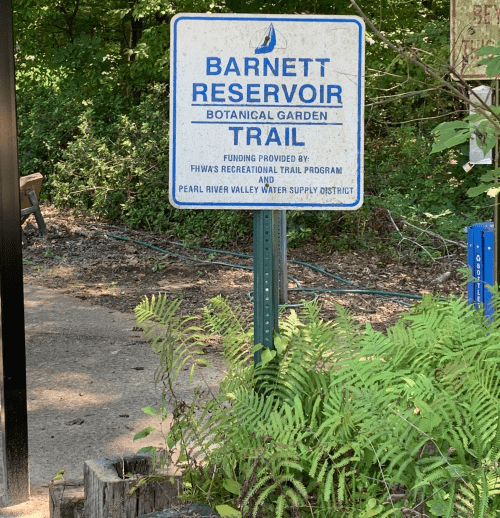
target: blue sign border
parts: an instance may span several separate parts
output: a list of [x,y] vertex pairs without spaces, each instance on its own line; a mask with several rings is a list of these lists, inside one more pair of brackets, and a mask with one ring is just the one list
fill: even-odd
[[[305,209],[310,208],[319,208],[326,209],[334,207],[345,208],[354,208],[360,203],[362,192],[361,180],[362,176],[361,150],[363,125],[362,114],[363,100],[362,95],[363,59],[364,27],[357,18],[353,17],[344,18],[340,17],[310,17],[266,16],[210,15],[201,15],[193,16],[177,15],[173,21],[173,53],[170,57],[173,65],[173,73],[171,77],[171,87],[170,91],[172,106],[172,120],[170,120],[171,142],[170,157],[171,165],[170,174],[172,175],[169,196],[179,208],[236,209],[240,207],[244,210],[260,209],[264,210],[273,208],[277,210],[291,208]],[[182,202],[177,200],[175,196],[176,188],[176,119],[177,110],[176,101],[177,77],[177,26],[179,22],[187,20],[260,21],[264,20],[269,21],[288,22],[349,23],[354,23],[359,27],[358,38],[358,103],[357,156],[357,199],[352,204],[330,203],[242,203],[229,202],[225,203],[215,202]]]

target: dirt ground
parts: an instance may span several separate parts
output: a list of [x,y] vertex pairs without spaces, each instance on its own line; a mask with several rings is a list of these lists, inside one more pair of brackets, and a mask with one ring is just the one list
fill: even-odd
[[[115,227],[108,222],[95,220],[81,215],[75,218],[69,210],[59,210],[51,206],[43,206],[42,210],[48,229],[48,238],[41,240],[33,218],[24,225],[28,243],[24,250],[24,278],[26,283],[52,288],[98,305],[129,313],[146,296],[162,293],[183,297],[182,312],[196,315],[209,299],[220,294],[226,296],[231,303],[241,305],[245,312],[252,313],[252,303],[249,295],[253,289],[253,273],[237,266],[251,266],[252,259],[186,248],[177,245],[163,234]],[[466,266],[466,248],[426,265],[397,262],[388,255],[381,256],[370,253],[344,252],[322,253],[313,245],[296,250],[288,250],[288,259],[309,263],[353,284],[341,282],[321,272],[299,264],[288,264],[288,273],[305,288],[351,289],[359,287],[418,295],[428,292],[439,293],[443,296],[465,294],[463,276],[456,270]],[[382,297],[352,293],[333,293],[317,292],[324,319],[333,319],[336,314],[335,303],[350,309],[360,322],[370,322],[375,329],[382,330],[394,323],[412,299],[400,297]],[[248,241],[232,247],[230,251],[252,256],[252,243]],[[314,294],[290,290],[290,303],[299,303],[301,299],[309,300]],[[154,250],[145,243],[164,250],[167,254]],[[290,280],[288,288],[295,288],[296,284]],[[231,263],[234,267],[224,266],[218,263]]]
[[[23,250],[25,291],[27,303],[28,399],[32,496],[30,502],[0,510],[0,518],[48,518],[48,484],[55,473],[64,466],[70,479],[80,476],[84,460],[137,450],[143,445],[132,442],[133,434],[151,424],[141,411],[142,406],[153,405],[160,395],[153,381],[157,360],[134,326],[133,310],[144,297],[159,293],[183,297],[182,312],[198,316],[203,306],[214,296],[223,295],[250,316],[252,312],[253,273],[239,266],[251,266],[252,242],[244,241],[228,250],[251,257],[230,255],[180,246],[173,239],[161,234],[117,227],[109,222],[96,220],[81,214],[75,218],[70,211],[43,205],[42,210],[49,236],[42,240],[34,220],[29,219],[24,228],[27,244]],[[316,288],[316,292],[290,291],[290,304],[317,296],[325,319],[335,318],[337,304],[349,308],[360,322],[371,323],[376,330],[384,330],[395,322],[413,299],[390,295],[385,297],[355,293],[329,293],[320,290],[368,288],[375,290],[419,295],[430,291],[444,296],[465,294],[465,284],[457,269],[466,266],[465,249],[426,265],[410,262],[398,262],[389,255],[355,252],[320,253],[314,244],[297,250],[288,250],[288,273],[304,288]],[[206,351],[215,370],[203,374],[210,385],[216,386],[224,369],[216,343],[207,343]],[[292,261],[308,263],[321,271]],[[296,282],[290,280],[289,289],[296,287]]]

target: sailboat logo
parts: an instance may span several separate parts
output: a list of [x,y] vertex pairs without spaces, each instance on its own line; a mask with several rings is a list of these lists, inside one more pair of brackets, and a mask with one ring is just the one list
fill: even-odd
[[250,47],[255,49],[255,54],[264,54],[271,53],[275,49],[287,49],[286,41],[282,34],[274,28],[272,22],[269,26],[258,31],[252,36],[250,43]]

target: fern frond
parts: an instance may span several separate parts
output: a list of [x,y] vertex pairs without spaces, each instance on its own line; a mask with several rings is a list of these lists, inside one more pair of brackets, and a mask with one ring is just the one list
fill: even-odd
[[493,460],[498,461],[500,458],[500,412],[498,412],[497,422],[496,427],[495,434],[492,441],[491,446],[491,456]]
[[286,501],[285,494],[280,494],[282,495],[279,495],[276,501],[276,508],[275,512],[276,518],[282,518]]
[[137,324],[143,329],[145,337],[151,342],[151,348],[159,357],[159,365],[155,373],[155,379],[157,383],[165,374],[173,382],[187,363],[191,363],[191,372],[190,381],[192,381],[195,366],[208,364],[202,357],[200,328],[188,325],[195,317],[177,317],[177,312],[182,301],[178,298],[169,303],[167,294],[161,294],[156,297],[152,296],[150,301],[146,298],[136,307],[135,311]]
[[331,496],[333,492],[333,487],[334,477],[336,473],[336,469],[333,466],[326,476],[323,493],[323,498],[325,501],[329,501]]
[[[293,515],[305,501],[314,506],[318,517],[349,516],[358,518],[362,512],[376,513],[377,517],[393,516],[401,504],[388,508],[380,500],[392,484],[404,485],[409,510],[427,498],[436,516],[490,518],[494,509],[500,508],[500,368],[500,319],[496,318],[492,326],[485,322],[461,298],[443,302],[427,298],[384,335],[367,326],[363,331],[341,307],[335,322],[322,322],[316,304],[284,317],[276,341],[276,358],[254,370],[251,359],[252,327],[222,299],[214,300],[203,317],[206,331],[221,335],[229,371],[215,399],[179,412],[171,431],[175,439],[179,433],[182,458],[218,469],[243,485],[238,502],[254,516],[265,513],[278,517]],[[197,331],[186,322],[181,325],[168,301],[155,298],[141,308],[140,317],[151,327],[149,336],[173,377],[197,357]],[[219,483],[217,477],[205,481],[204,491]],[[155,313],[163,314],[167,327],[158,320]],[[361,499],[366,508],[358,508]]]
[[475,501],[474,516],[476,518],[483,518],[485,513],[489,495],[488,490],[488,485],[484,471],[481,471],[480,478],[481,483],[479,487],[476,486],[474,490]]
[[279,486],[275,482],[268,485],[263,491],[259,493],[253,506],[252,515],[254,518],[256,517],[260,507],[262,506],[270,494],[275,492]]
[[363,326],[356,321],[355,315],[353,312],[339,304],[335,304],[335,308],[337,315],[333,325],[337,344],[336,351],[337,351],[336,356],[340,354],[350,357],[360,346],[363,336]]
[[260,488],[264,486],[270,482],[269,486],[267,488],[270,492],[275,489],[276,485],[273,480],[270,474],[263,476],[262,474],[259,478],[252,486],[244,497],[242,501],[242,505],[244,506],[248,505],[250,500],[259,492]]
[[300,493],[295,492],[290,488],[286,488],[285,490],[285,494],[291,504],[291,506],[297,508],[304,504],[304,502],[299,496]]
[[206,329],[213,333],[223,336],[228,334],[238,333],[245,334],[248,330],[248,325],[242,316],[242,311],[239,306],[233,307],[228,303],[227,299],[219,295],[211,299],[203,309],[203,322]]
[[223,351],[228,370],[229,378],[234,372],[238,372],[243,369],[248,368],[251,363],[251,346],[253,334],[251,324],[248,317],[244,318],[240,307],[233,308],[223,296],[217,296],[209,301],[206,307],[203,308],[203,325],[206,332],[222,336]]

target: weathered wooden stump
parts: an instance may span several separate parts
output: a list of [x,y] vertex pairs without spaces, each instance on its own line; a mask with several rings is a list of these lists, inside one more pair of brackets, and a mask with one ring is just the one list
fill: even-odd
[[198,503],[191,504],[180,506],[174,509],[170,509],[156,512],[141,516],[140,518],[212,518],[220,518],[219,513],[207,505]]
[[[130,489],[135,487],[140,476],[151,474],[152,459],[150,454],[131,454],[117,457],[86,461],[84,465],[84,489],[85,493],[84,508],[84,518],[135,518],[158,510],[169,509],[174,505],[178,504],[177,496],[181,490],[181,477],[177,476],[166,479],[145,484],[140,486],[130,495]],[[133,477],[126,477],[129,473]]]
[[83,479],[73,481],[60,479],[62,480],[53,481],[49,486],[49,498],[50,518],[84,518],[84,486]]

